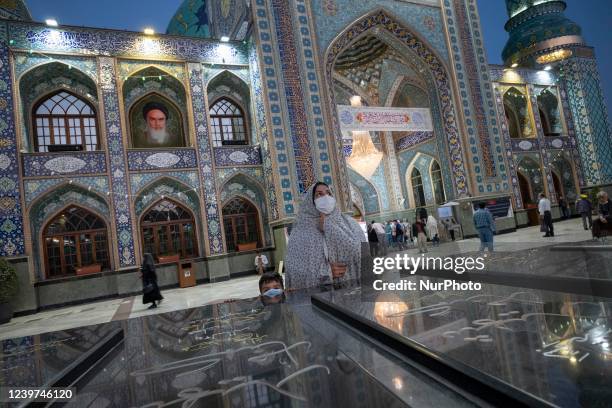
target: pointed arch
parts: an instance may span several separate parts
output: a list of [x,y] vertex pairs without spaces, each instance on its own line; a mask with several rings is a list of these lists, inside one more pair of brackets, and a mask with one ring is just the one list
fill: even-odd
[[264,240],[261,216],[261,212],[253,201],[249,198],[241,194],[235,193],[221,204],[221,208],[226,248],[228,252],[249,250],[262,247]]
[[371,182],[349,167],[348,171],[350,183],[355,185],[360,193],[364,203],[365,214],[376,214],[381,212],[383,207],[381,206],[380,194],[375,186]]
[[[335,108],[336,104],[333,88],[333,74],[335,62],[339,54],[364,35],[368,33],[372,33],[379,37],[392,39],[395,44],[401,44],[402,51],[418,60],[426,69],[427,73],[433,81],[437,90],[442,119],[444,124],[445,146],[448,152],[454,186],[458,196],[465,196],[468,192],[468,179],[464,162],[464,155],[461,138],[456,120],[457,116],[452,102],[453,97],[448,69],[432,47],[401,23],[386,10],[379,8],[358,19],[339,34],[328,47],[325,53],[325,77],[329,88],[328,99],[332,113],[332,118],[337,134],[339,134],[339,122]],[[335,140],[337,159],[342,163],[342,141]]]
[[99,124],[98,111],[98,94],[96,80],[86,73],[76,67],[69,66],[60,62],[54,61],[40,64],[30,68],[20,76],[18,84],[20,108],[16,110],[20,116],[21,138],[23,147],[30,151],[34,151],[36,123],[33,114],[34,105],[45,96],[64,91],[70,93],[92,105],[96,113],[95,118],[96,124]]
[[181,203],[175,198],[161,196],[146,207],[139,218],[140,236],[143,253],[150,253],[155,257],[173,255],[177,254],[181,258],[188,258],[197,257],[199,253],[197,225],[194,211]]
[[[45,279],[45,252],[43,236],[43,228],[48,222],[70,206],[78,206],[94,214],[104,220],[110,220],[110,207],[106,197],[78,183],[70,183],[66,182],[56,186],[35,199],[27,209],[27,218],[29,222],[30,234],[32,238],[32,255],[38,280]],[[107,235],[109,251],[110,267],[114,264],[115,245],[114,232],[107,223]]]

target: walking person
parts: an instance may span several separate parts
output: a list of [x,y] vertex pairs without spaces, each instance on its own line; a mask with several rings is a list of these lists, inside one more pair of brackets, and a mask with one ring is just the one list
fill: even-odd
[[418,248],[420,253],[427,253],[427,242],[426,229],[426,225],[421,219],[417,218],[413,226],[413,234],[416,235]]
[[429,215],[427,219],[427,223],[426,224],[427,230],[429,237],[432,242],[433,246],[439,246],[439,235],[438,224],[436,219],[433,215]]
[[550,200],[546,197],[544,193],[540,193],[539,196],[538,210],[540,219],[543,223],[545,235],[542,237],[554,237],[554,230],[551,209],[551,204]]
[[258,275],[263,275],[263,274],[269,263],[267,256],[259,251],[258,250],[255,260],[254,264],[255,264]]
[[375,222],[373,220],[370,225],[368,227],[368,240],[370,249],[370,253],[371,257],[375,257],[379,256],[381,252],[380,248],[380,244],[378,239],[378,235],[375,228],[374,227]]
[[486,203],[480,201],[479,208],[473,215],[474,226],[478,232],[481,244],[480,245],[480,252],[484,252],[485,248],[488,248],[489,252],[493,252],[494,248],[493,236],[495,232],[495,222],[491,213],[486,208]]
[[143,304],[151,303],[153,304],[147,308],[152,309],[157,308],[157,302],[160,303],[163,299],[158,286],[153,256],[149,253],[145,253],[143,257],[143,263],[141,269],[141,273],[143,285]]
[[562,218],[564,219],[568,219],[569,217],[569,212],[568,205],[566,201],[563,197],[564,196],[559,196],[559,200],[558,201],[560,209],[562,213]]
[[[592,229],[592,203],[588,200],[588,196],[585,194],[581,194],[579,200],[576,204],[576,211],[581,215],[582,219],[583,226],[585,230]],[[588,227],[586,226],[588,222]]]
[[386,236],[385,227],[380,222],[376,222],[372,221],[372,229],[376,232],[378,244],[378,255],[387,256]]

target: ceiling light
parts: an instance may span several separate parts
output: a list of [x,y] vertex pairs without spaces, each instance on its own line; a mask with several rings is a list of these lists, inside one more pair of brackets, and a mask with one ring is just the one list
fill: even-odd
[[511,66],[511,68],[514,68],[518,67],[519,64],[515,62],[515,64],[514,62]]
[[143,31],[145,35],[154,35],[155,33],[154,29],[149,27],[148,27],[143,30]]
[[550,71],[552,68],[552,66],[550,65],[548,65],[544,67],[545,72],[546,71]]
[[230,38],[227,36],[222,36],[220,39],[221,42],[229,42]]
[[55,19],[49,18],[51,19],[46,19],[45,22],[48,26],[55,27],[59,26],[58,25],[58,23]]

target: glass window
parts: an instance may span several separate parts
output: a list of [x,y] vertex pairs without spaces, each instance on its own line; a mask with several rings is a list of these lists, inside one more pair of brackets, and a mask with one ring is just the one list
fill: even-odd
[[72,206],[49,222],[43,231],[43,237],[45,244],[45,258],[47,277],[55,277],[76,274],[76,268],[99,264],[101,270],[110,269],[108,253],[107,228],[105,222],[94,214],[80,207]]
[[223,98],[215,102],[210,109],[212,135],[214,146],[231,145],[243,145],[247,144],[247,135],[244,115],[242,111],[238,106],[228,99]]
[[416,207],[420,207],[425,205],[425,198],[423,185],[421,173],[417,168],[413,168],[411,175],[411,179],[412,187],[414,201]]
[[48,152],[51,145],[70,145],[83,150],[92,151],[98,149],[97,129],[95,111],[88,103],[65,91],[61,91],[35,105],[33,119],[37,152]]
[[441,169],[437,161],[434,161],[432,165],[431,174],[435,200],[436,204],[442,204],[446,201],[443,182],[442,177]]
[[180,205],[171,200],[163,199],[157,203],[144,214],[141,224],[141,233],[144,251],[150,253],[157,257],[177,254],[182,258],[197,256],[197,245],[195,231],[195,222],[192,213]]
[[258,218],[258,211],[251,203],[246,200],[239,198],[234,198],[227,203],[223,208],[223,219],[227,250],[230,251],[238,251],[238,244],[256,243],[258,248],[260,245],[260,230]]
[[504,111],[508,124],[508,128],[511,138],[526,138],[535,136],[534,128],[525,89],[520,90],[515,87],[511,87],[506,90],[503,97]]
[[561,120],[560,105],[556,87],[549,87],[545,88],[539,87],[536,89],[539,114],[543,130],[544,136],[558,136],[563,133],[562,118]]

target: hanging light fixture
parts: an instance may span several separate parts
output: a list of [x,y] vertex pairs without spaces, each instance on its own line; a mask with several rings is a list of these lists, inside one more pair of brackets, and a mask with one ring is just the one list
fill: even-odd
[[[371,139],[369,131],[352,131],[353,144],[351,154],[347,160],[348,164],[357,172],[367,179],[369,180],[378,167],[383,156],[383,153],[377,150]],[[351,106],[356,107],[362,106],[361,97],[357,95],[350,98]]]

